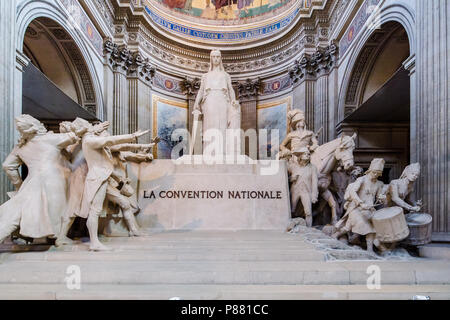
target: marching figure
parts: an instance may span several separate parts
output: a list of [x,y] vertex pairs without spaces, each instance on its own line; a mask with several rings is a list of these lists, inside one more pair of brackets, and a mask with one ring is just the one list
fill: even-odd
[[[61,151],[66,147],[77,142],[78,138],[74,133],[55,134],[47,131],[41,122],[29,115],[23,114],[15,119],[17,129],[20,134],[20,141],[5,160],[3,164],[3,168],[13,184],[17,192],[10,200],[0,206],[0,243],[19,227],[21,236],[33,238],[54,237],[60,234],[61,222],[61,217],[67,203],[67,188],[66,177],[67,171]],[[29,172],[25,180],[20,176],[19,169],[22,164],[27,165]]]
[[290,179],[291,185],[290,191],[291,195],[291,209],[294,213],[298,203],[300,199],[304,209],[306,224],[308,227],[312,227],[312,204],[317,202],[318,198],[318,172],[316,167],[310,163],[310,151],[304,147],[293,151],[293,155],[297,157],[297,162],[291,166],[291,175]]
[[108,193],[109,180],[113,174],[114,168],[113,158],[109,147],[119,144],[133,142],[139,137],[150,131],[140,131],[130,134],[115,136],[98,136],[93,132],[91,124],[85,120],[79,118],[74,122],[78,122],[83,127],[89,128],[87,132],[83,137],[82,142],[82,150],[89,168],[84,189],[81,212],[88,212],[88,216],[87,225],[91,241],[90,245],[90,249],[96,251],[111,250],[98,241],[98,219],[102,212],[104,202],[106,197],[114,198],[117,195],[113,193]]
[[375,211],[376,201],[381,201],[385,199],[384,188],[384,184],[377,179],[382,175],[385,159],[377,158],[372,160],[368,171],[362,176],[348,186],[344,197],[346,201],[344,208],[346,212],[342,219],[334,226],[339,230],[332,237],[338,238],[347,233],[350,232],[365,236],[367,244],[367,251],[373,252],[373,246],[376,234],[374,227],[371,221]]

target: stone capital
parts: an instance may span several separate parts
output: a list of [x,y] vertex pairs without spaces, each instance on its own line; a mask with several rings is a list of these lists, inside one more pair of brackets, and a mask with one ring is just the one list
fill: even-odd
[[256,98],[258,95],[262,86],[262,82],[259,78],[255,80],[248,79],[245,81],[238,81],[237,83],[238,93],[239,99],[249,99]]
[[185,79],[180,82],[180,86],[184,94],[188,96],[188,97],[197,95],[199,88],[200,90],[201,80],[198,78],[193,78],[193,79],[186,77]]
[[106,63],[110,65],[114,72],[120,72],[126,74],[129,68],[133,62],[133,58],[131,53],[125,45],[119,46],[113,42],[110,38],[107,38],[104,43],[104,54],[106,61]]
[[144,58],[139,51],[132,54],[132,62],[130,66],[127,71],[128,77],[136,77],[142,80],[142,81],[151,83],[156,71],[154,67],[150,63],[148,58]]
[[299,59],[295,61],[293,66],[289,70],[289,74],[294,85],[300,81],[307,77],[311,79],[329,72],[335,64],[338,54],[338,48],[335,42],[331,42],[330,45],[324,48],[319,46],[312,55],[305,54]]

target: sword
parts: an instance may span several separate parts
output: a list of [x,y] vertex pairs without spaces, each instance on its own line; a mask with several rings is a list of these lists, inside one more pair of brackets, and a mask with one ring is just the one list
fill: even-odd
[[189,146],[189,155],[193,155],[196,138],[198,127],[199,117],[201,114],[202,113],[198,110],[194,110],[193,113],[194,118],[193,118],[192,137],[191,142]]

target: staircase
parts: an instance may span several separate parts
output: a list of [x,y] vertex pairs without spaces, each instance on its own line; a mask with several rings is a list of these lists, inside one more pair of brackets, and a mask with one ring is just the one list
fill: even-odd
[[[420,258],[376,259],[359,250],[344,248],[318,231],[311,231],[309,235],[280,233],[275,231],[171,231],[151,234],[147,237],[135,238],[109,237],[100,240],[115,250],[110,252],[88,252],[88,242],[77,242],[73,245],[60,248],[41,245],[29,246],[1,245],[0,251],[0,299],[168,299],[173,298],[186,299],[411,299],[415,295],[425,295],[435,299],[450,299],[450,260],[436,260]],[[66,284],[68,266],[78,266],[81,273],[81,290],[69,290]],[[372,290],[367,289],[367,268],[373,264],[380,268],[381,289]],[[334,254],[339,250],[352,253],[345,255]]]

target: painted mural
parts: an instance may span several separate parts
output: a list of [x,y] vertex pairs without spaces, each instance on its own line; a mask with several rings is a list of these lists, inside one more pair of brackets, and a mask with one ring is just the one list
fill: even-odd
[[[153,94],[153,137],[157,136],[161,139],[156,148],[153,148],[154,157],[160,159],[171,159],[171,153],[174,146],[180,142],[178,141],[172,141],[171,137],[174,130],[179,129],[187,129],[188,113],[188,108],[187,104],[176,102],[178,101],[167,100]],[[182,157],[182,154],[177,155]]]
[[[249,18],[269,13],[295,0],[149,0],[152,1],[156,1],[172,9],[192,16],[210,19],[223,20]],[[311,0],[304,0],[301,4],[305,7],[311,4]]]
[[[279,146],[287,134],[287,113],[291,106],[291,98],[287,98],[280,101],[258,106],[257,109],[257,122],[258,130],[265,129],[267,130],[267,141],[259,140],[259,147],[258,149],[259,159],[275,159],[279,149]],[[270,130],[278,130],[279,138],[278,146],[272,146],[271,142],[273,131]]]

